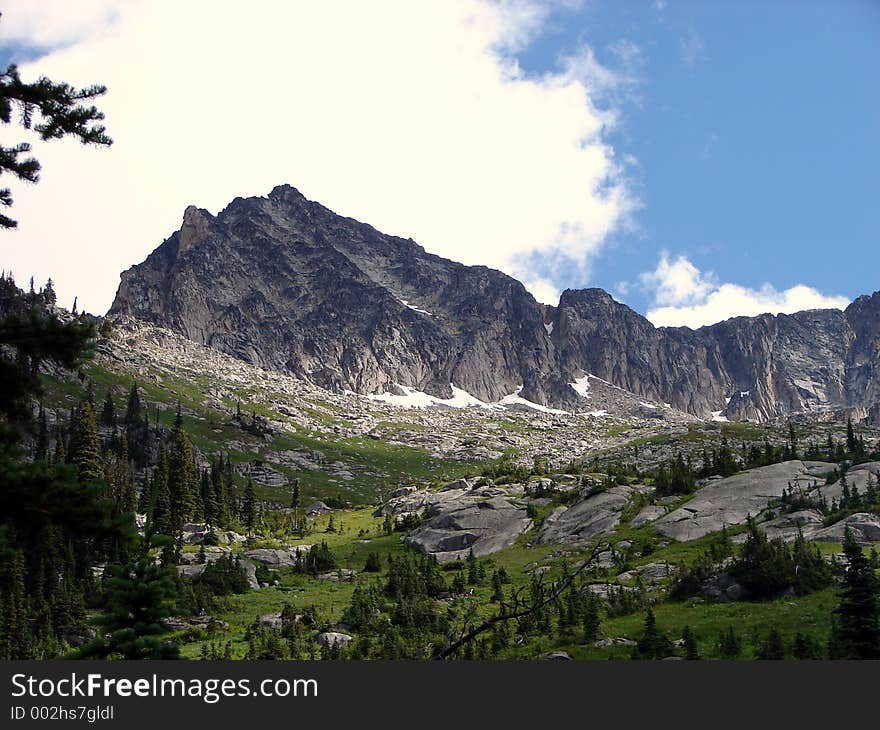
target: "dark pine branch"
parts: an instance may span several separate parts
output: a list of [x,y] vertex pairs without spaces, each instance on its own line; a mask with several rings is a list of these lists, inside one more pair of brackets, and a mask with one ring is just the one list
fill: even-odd
[[499,623],[522,618],[538,612],[561,596],[577,577],[591,567],[595,559],[607,546],[605,542],[600,542],[595,545],[590,554],[581,566],[558,582],[551,584],[549,592],[545,594],[541,589],[538,598],[525,607],[521,607],[521,589],[515,592],[510,602],[501,604],[502,612],[486,620],[462,634],[457,640],[449,644],[431,658],[438,660],[445,659],[455,654],[459,649]]

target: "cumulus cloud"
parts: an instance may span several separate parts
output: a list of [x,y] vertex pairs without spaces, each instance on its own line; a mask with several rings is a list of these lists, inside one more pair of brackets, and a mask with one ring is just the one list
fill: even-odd
[[37,3],[30,1],[15,0],[4,4],[4,12],[0,21],[0,36],[5,41],[11,41],[41,48],[57,47],[93,36],[110,28],[117,17],[116,10],[119,0],[44,0]]
[[715,286],[714,276],[710,273],[704,274],[684,256],[680,256],[674,261],[670,260],[668,252],[662,252],[660,261],[654,271],[639,274],[641,285],[653,293],[655,304],[677,306],[693,304],[704,300]]
[[[54,20],[51,33],[40,24],[50,16],[37,2],[9,0],[0,30],[17,15],[17,35],[38,45],[53,40],[64,46],[22,67],[26,78],[43,73],[79,85],[106,83],[110,92],[99,102],[115,144],[111,149],[86,149],[69,140],[34,146],[44,168],[39,186],[15,188],[18,231],[6,235],[6,264],[20,279],[55,277],[61,301],[68,305],[75,294],[89,311],[104,312],[112,300],[120,271],[141,260],[178,226],[189,203],[217,212],[236,196],[264,195],[276,184],[287,182],[336,211],[363,220],[389,233],[413,238],[429,250],[465,263],[489,265],[529,279],[514,263],[535,252],[587,260],[625,220],[634,202],[607,136],[615,116],[599,106],[588,80],[604,73],[593,57],[589,76],[561,66],[557,72],[533,76],[523,73],[513,54],[537,37],[547,19],[547,4],[527,1],[414,3],[407,1],[292,3],[257,0],[246,4],[199,0],[92,0],[92,29],[67,38]],[[70,17],[81,3],[58,3]],[[546,298],[551,291],[538,279],[534,290]]]
[[652,297],[653,305],[647,312],[647,318],[657,326],[684,326],[696,328],[738,316],[755,316],[766,313],[774,314],[787,313],[810,309],[827,308],[844,309],[850,302],[843,296],[825,295],[810,286],[798,285],[780,291],[767,282],[756,290],[731,283],[720,283],[712,272],[703,272],[682,255],[671,261],[667,253],[663,253],[655,271],[642,273],[639,278],[642,286]]

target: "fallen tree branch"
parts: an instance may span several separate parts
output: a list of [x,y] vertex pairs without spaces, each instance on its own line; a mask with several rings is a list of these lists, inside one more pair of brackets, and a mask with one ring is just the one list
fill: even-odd
[[432,657],[436,660],[441,660],[450,657],[463,646],[501,622],[519,619],[537,612],[558,598],[574,581],[578,576],[591,566],[596,557],[608,546],[601,541],[595,545],[590,554],[579,568],[556,584],[552,584],[552,590],[547,596],[525,608],[518,608],[519,602],[519,591],[514,595],[511,611],[501,613],[484,621],[461,636]]

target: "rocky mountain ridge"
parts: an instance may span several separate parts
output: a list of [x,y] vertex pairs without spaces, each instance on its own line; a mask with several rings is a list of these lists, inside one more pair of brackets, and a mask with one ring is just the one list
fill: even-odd
[[338,215],[284,184],[263,197],[237,198],[216,216],[192,206],[184,212],[183,225],[140,264],[125,271],[109,316],[130,315],[256,365],[288,373],[331,391],[402,396],[415,392],[443,400],[464,396],[489,404],[517,397],[558,410],[587,411],[595,409],[580,384],[588,373],[650,401],[649,408],[663,403],[701,418],[769,420],[792,413],[852,409],[861,417],[880,399],[880,294],[857,299],[845,310],[818,310],[778,316],[741,317],[700,329],[659,328],[600,289],[566,290],[556,308],[539,304],[518,280],[483,266],[466,266],[429,253],[410,239],[386,235],[365,224]]

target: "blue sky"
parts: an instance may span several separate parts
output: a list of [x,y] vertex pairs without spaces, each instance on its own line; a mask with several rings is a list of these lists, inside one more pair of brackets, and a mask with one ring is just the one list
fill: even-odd
[[62,302],[73,301],[96,313],[107,311],[121,271],[140,261],[177,228],[189,203],[217,212],[236,196],[263,195],[284,181],[340,213],[417,241],[431,251],[470,264],[492,265],[520,278],[540,300],[552,304],[566,287],[601,286],[660,325],[700,326],[732,316],[844,305],[854,297],[880,288],[877,275],[880,174],[880,83],[880,2],[863,0],[724,2],[605,0],[480,0],[289,3],[253,0],[245,12],[234,2],[157,0],[6,0],[0,31],[0,60],[18,60],[27,79],[42,73],[80,85],[102,82],[110,91],[99,103],[116,144],[109,150],[84,149],[67,140],[34,147],[44,167],[39,186],[13,186],[19,230],[8,234],[3,264],[21,280],[54,278]]
[[[650,306],[650,293],[637,285],[639,272],[654,265],[659,250],[686,256],[698,269],[715,271],[719,279],[755,288],[768,281],[781,290],[801,283],[850,298],[880,289],[880,142],[880,4],[866,1],[808,2],[612,2],[599,0],[575,10],[556,9],[546,33],[517,57],[525,70],[538,74],[554,67],[558,58],[588,39],[599,61],[613,69],[622,63],[613,49],[623,40],[634,45],[639,56],[630,70],[636,80],[628,98],[621,99],[622,122],[610,136],[619,154],[632,154],[639,164],[632,172],[642,206],[635,215],[637,230],[617,234],[593,263],[592,282],[615,292],[617,282],[628,282],[626,301],[643,312]],[[575,276],[558,283],[577,287],[580,283]]]

